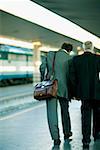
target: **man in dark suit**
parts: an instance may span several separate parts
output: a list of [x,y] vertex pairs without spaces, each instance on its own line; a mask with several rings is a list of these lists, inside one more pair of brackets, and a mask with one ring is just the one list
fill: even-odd
[[[92,107],[94,111],[93,115],[94,117],[93,121],[95,124],[93,128],[96,129],[95,125],[99,126],[96,123],[96,112],[100,107],[98,109],[98,106],[96,102],[100,103],[100,81],[99,76],[100,70],[98,69],[100,66],[100,57],[94,54],[93,45],[91,41],[88,41],[83,44],[84,53],[82,55],[76,56],[74,57],[70,63],[70,68],[69,72],[70,78],[71,87],[74,89],[72,90],[75,97],[81,99],[82,104],[81,108],[82,120],[82,128],[83,140],[82,138],[83,145],[83,149],[89,149],[90,138],[91,132],[91,113]],[[96,133],[97,132],[94,132],[94,138]],[[96,107],[93,107],[94,106]]]
[[100,55],[97,55],[97,65],[98,63],[97,70],[97,76],[98,76],[96,81],[95,96],[96,101],[94,102],[93,107],[94,105],[93,118],[93,133],[94,141],[98,140],[99,138],[100,140]]

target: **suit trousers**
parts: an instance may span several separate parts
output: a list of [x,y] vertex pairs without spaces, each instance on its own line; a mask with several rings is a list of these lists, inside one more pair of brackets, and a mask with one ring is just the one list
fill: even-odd
[[95,101],[93,105],[93,137],[96,138],[97,134],[100,133],[100,101],[96,100]]
[[91,130],[91,113],[93,110],[93,136],[95,139],[97,135],[100,131],[100,101],[96,100],[82,100],[81,112],[82,116],[82,127],[83,141],[82,139],[83,143],[88,142],[90,142]]
[[58,121],[58,108],[57,110],[58,104],[58,100],[60,104],[61,112],[62,124],[64,136],[66,136],[70,131],[71,133],[71,125],[69,113],[69,101],[65,98],[59,98],[61,97],[57,98],[59,99],[53,98],[49,100],[46,100],[47,110],[47,116],[49,128],[51,136],[53,140],[56,140],[60,138],[59,132]]
[[82,133],[83,137],[82,142],[85,143],[90,143],[91,129],[91,112],[92,108],[91,110],[90,100],[82,100],[81,111],[81,115],[82,129]]

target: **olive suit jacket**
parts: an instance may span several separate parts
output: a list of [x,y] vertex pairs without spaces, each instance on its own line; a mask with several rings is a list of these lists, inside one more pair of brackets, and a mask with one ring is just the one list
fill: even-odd
[[53,68],[52,62],[53,64],[54,55],[55,55],[54,70],[53,74],[53,78],[58,80],[58,88],[57,95],[60,97],[68,98],[68,85],[69,71],[69,67],[68,62],[70,58],[71,60],[72,56],[69,55],[66,50],[62,49],[58,50],[60,51],[54,52],[52,51],[48,52],[47,59],[47,63],[49,75],[52,75],[52,69],[53,71],[52,67]]

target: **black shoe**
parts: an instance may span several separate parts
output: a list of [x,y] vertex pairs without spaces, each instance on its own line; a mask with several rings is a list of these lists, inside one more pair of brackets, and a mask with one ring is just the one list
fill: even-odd
[[64,134],[64,139],[67,139],[72,136],[72,132],[67,133],[65,136]]
[[60,139],[56,140],[54,140],[54,147],[53,145],[52,150],[59,150],[60,143],[61,143]]
[[99,140],[100,140],[100,132],[98,132],[94,137],[94,141]]
[[71,139],[73,138],[69,138],[72,136],[72,132],[70,132],[65,135],[64,136],[64,141],[67,143],[73,140]]
[[83,150],[89,150],[89,143],[83,143]]
[[63,142],[68,143],[72,141],[72,139],[71,138],[67,138],[63,140],[65,141]]
[[56,139],[58,140],[54,140],[54,146],[57,145],[59,146],[61,142],[60,139]]

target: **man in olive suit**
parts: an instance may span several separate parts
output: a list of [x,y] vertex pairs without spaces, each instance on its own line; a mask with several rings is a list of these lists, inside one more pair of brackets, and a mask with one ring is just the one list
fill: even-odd
[[[90,41],[86,41],[83,45],[84,53],[81,55],[73,57],[72,61],[70,61],[70,67],[69,74],[72,88],[73,86],[73,92],[75,97],[81,99],[82,107],[81,105],[82,123],[82,128],[83,140],[82,138],[83,145],[83,149],[89,149],[90,138],[91,132],[91,111],[93,108],[93,129],[95,130],[93,134],[94,138],[95,139],[97,135],[98,129],[100,133],[100,123],[97,123],[97,115],[99,115],[100,113],[99,111],[99,114],[96,113],[100,107],[100,81],[99,77],[100,69],[100,57],[95,54],[94,53],[93,43]],[[100,120],[100,117],[99,118]]]
[[[53,78],[58,80],[58,85],[57,98],[53,98],[49,100],[46,100],[47,110],[47,116],[49,128],[52,139],[53,141],[54,139],[54,147],[57,146],[59,146],[61,141],[60,140],[59,130],[58,123],[57,105],[58,100],[59,101],[61,109],[62,124],[64,137],[64,140],[68,142],[69,141],[69,137],[72,136],[71,127],[70,117],[69,112],[69,106],[68,89],[68,75],[69,73],[68,60],[72,58],[73,57],[68,54],[72,51],[72,45],[68,43],[63,43],[60,50],[56,52],[50,51],[47,55],[47,62],[48,74],[51,75],[52,75],[53,65],[52,65],[54,57],[55,54],[54,69],[54,71]],[[46,66],[42,64],[41,63],[40,70],[44,70],[43,67],[44,66]]]

